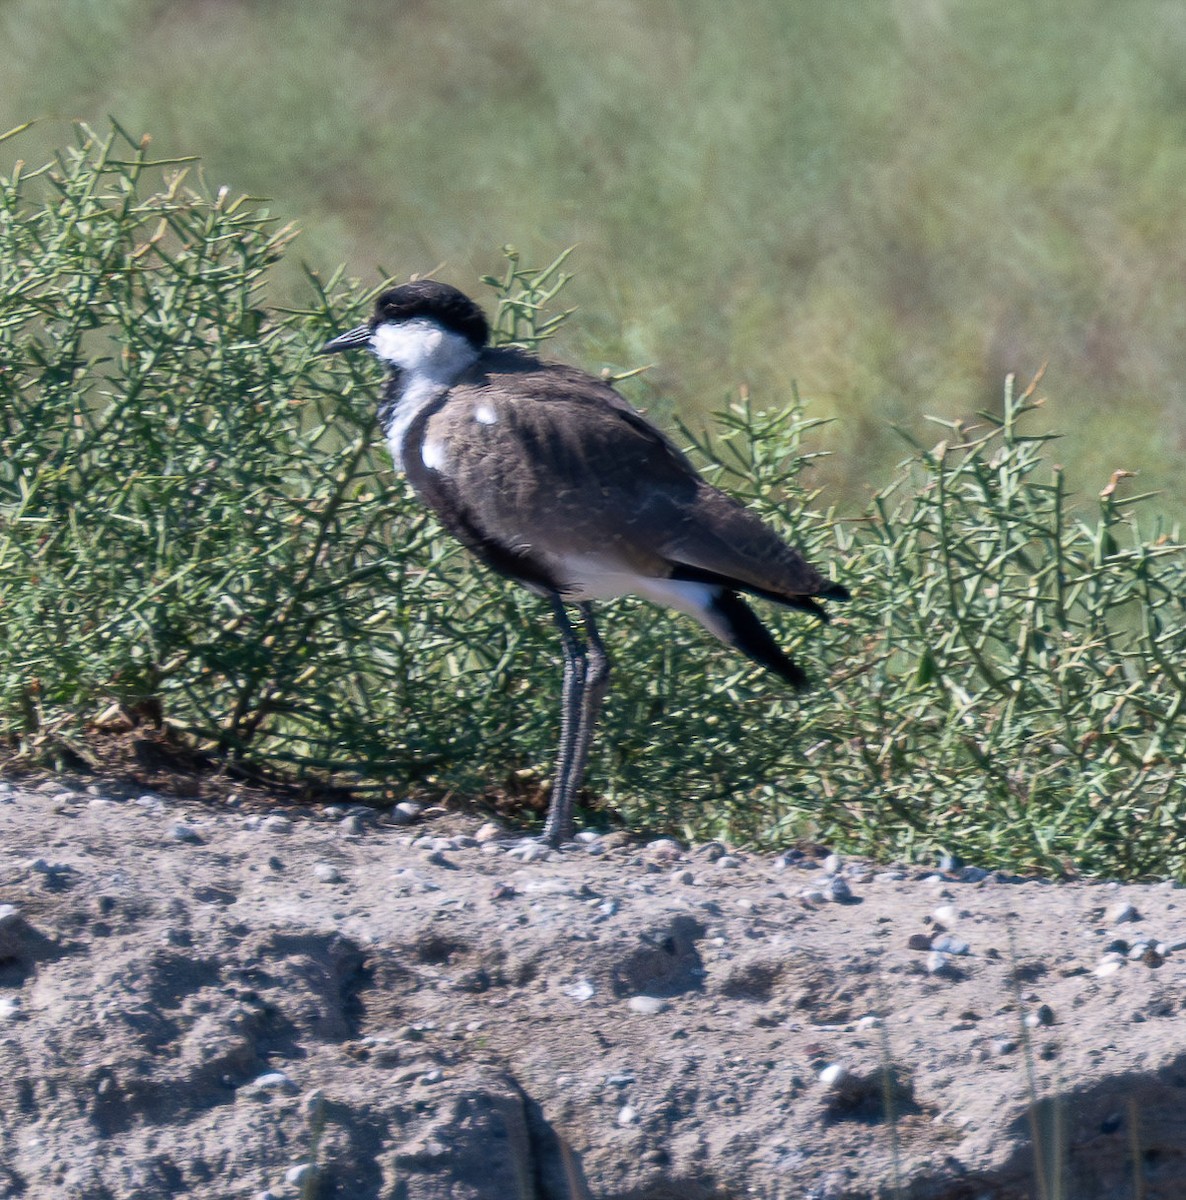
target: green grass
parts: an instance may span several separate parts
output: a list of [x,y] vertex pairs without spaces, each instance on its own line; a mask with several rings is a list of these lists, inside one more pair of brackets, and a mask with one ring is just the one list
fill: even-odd
[[[390,471],[375,430],[376,365],[317,358],[317,346],[365,314],[373,292],[311,274],[302,306],[272,307],[268,291],[291,237],[252,202],[190,188],[194,165],[151,162],[147,146],[117,132],[101,137],[87,133],[43,168],[0,177],[0,621],[0,736],[31,757],[86,750],[88,722],[112,702],[163,709],[171,725],[222,754],[381,792],[414,784],[469,795],[523,770],[547,773],[556,734],[558,652],[545,605],[472,565]],[[610,605],[605,624],[617,674],[588,782],[629,823],[768,846],[811,835],[845,850],[922,859],[944,849],[993,865],[1114,875],[1186,877],[1183,739],[1186,559],[1176,533],[1124,482],[1074,509],[1062,467],[1052,466],[1036,383],[1020,391],[1009,378],[999,410],[970,424],[941,422],[856,517],[821,510],[813,487],[821,426],[791,393],[764,407],[752,393],[718,414],[712,436],[683,431],[704,469],[850,585],[856,599],[825,629],[785,612],[767,611],[781,641],[810,666],[821,686],[801,699],[679,618],[632,600]],[[487,284],[499,339],[532,343],[563,324],[564,259],[534,271],[513,255]]]
[[[21,152],[35,162],[68,137],[64,122],[78,116],[100,125],[110,111],[166,154],[201,153],[210,186],[276,197],[276,212],[303,221],[302,256],[373,279],[375,264],[400,277],[445,263],[444,277],[461,285],[497,267],[497,247],[509,240],[537,263],[577,243],[582,317],[560,341],[563,356],[596,367],[653,363],[651,406],[698,420],[726,403],[742,383],[776,403],[794,378],[819,414],[843,418],[822,436],[838,452],[818,473],[838,501],[857,511],[898,457],[891,423],[921,434],[925,412],[952,419],[999,406],[1000,378],[1051,363],[1051,422],[1068,433],[1060,453],[1089,497],[1120,467],[1142,471],[1142,487],[1166,489],[1169,510],[1182,513],[1186,491],[1177,466],[1186,437],[1186,342],[1180,284],[1186,229],[1179,182],[1186,174],[1186,49],[1175,9],[1156,0],[1000,5],[981,0],[903,4],[746,0],[726,13],[706,0],[459,1],[392,5],[376,0],[241,4],[9,0],[0,13],[6,67],[0,80],[0,127],[45,117]],[[274,285],[292,299],[301,293],[295,261]]]

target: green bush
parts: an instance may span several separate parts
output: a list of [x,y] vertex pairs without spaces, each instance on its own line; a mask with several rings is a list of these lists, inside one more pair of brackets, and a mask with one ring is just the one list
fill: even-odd
[[[172,725],[226,756],[341,780],[378,795],[413,783],[468,794],[521,770],[549,771],[558,710],[559,652],[546,605],[470,564],[390,471],[373,419],[380,372],[370,360],[317,359],[316,347],[366,312],[374,290],[309,273],[311,301],[303,311],[269,309],[263,288],[291,237],[255,202],[191,186],[185,162],[158,162],[118,128],[103,138],[89,132],[39,171],[15,170],[0,182],[0,732],[25,755],[70,745],[85,755],[90,721],[111,702],[162,709]],[[688,438],[708,474],[745,499],[853,589],[855,599],[823,629],[787,612],[766,610],[780,638],[811,667],[820,685],[802,699],[707,638],[693,623],[632,600],[606,606],[605,630],[617,670],[588,785],[633,824],[773,846],[802,835],[882,857],[922,857],[944,848],[993,866],[1186,877],[1182,737],[1185,559],[1178,541],[1110,485],[1095,506],[1072,504],[1059,469],[1044,466],[1047,435],[1028,433],[1038,401],[1008,385],[1001,414],[914,453],[860,518],[819,511],[807,480],[813,426],[798,400],[764,411],[745,399],[721,414],[713,438]],[[533,344],[557,326],[563,259],[538,272],[511,257],[493,286],[498,339]]]

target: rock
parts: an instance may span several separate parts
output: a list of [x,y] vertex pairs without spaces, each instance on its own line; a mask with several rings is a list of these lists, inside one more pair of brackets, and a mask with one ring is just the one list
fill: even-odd
[[931,949],[932,939],[929,934],[916,933],[909,936],[907,943],[907,948],[911,950],[920,951],[928,951]]
[[819,1071],[818,1078],[821,1083],[830,1088],[840,1088],[847,1082],[850,1076],[850,1071],[841,1063],[831,1063]]
[[1138,921],[1141,915],[1133,904],[1126,902],[1119,902],[1112,905],[1106,910],[1105,917],[1106,923],[1111,926]]
[[635,1108],[629,1105],[625,1105],[619,1111],[617,1117],[617,1123],[622,1126],[631,1125],[637,1121],[637,1113]]
[[659,838],[647,844],[644,850],[644,856],[647,860],[658,863],[674,863],[683,856],[683,849],[679,843],[669,838]]
[[948,954],[932,949],[927,956],[925,964],[927,973],[934,976],[944,976],[956,974],[956,970],[951,962]]
[[204,841],[197,829],[192,825],[178,820],[170,826],[169,837],[175,841],[191,844],[200,844]]
[[684,868],[674,872],[671,877],[673,882],[682,885],[690,885],[695,882],[695,878],[694,874],[691,870]]
[[315,878],[320,882],[333,884],[342,882],[343,878],[339,870],[332,864],[325,862],[316,862],[313,867],[313,873]]
[[930,948],[934,951],[949,955],[961,956],[970,954],[969,943],[946,934],[941,934],[932,939]]
[[507,857],[524,864],[546,861],[553,857],[553,851],[543,843],[535,840],[524,840],[507,850]]
[[792,848],[782,852],[775,857],[773,865],[776,870],[781,871],[791,867],[802,866],[808,858],[801,849]]
[[578,1002],[584,1002],[596,995],[596,987],[588,978],[582,978],[564,989],[564,993],[572,999]]
[[285,1072],[276,1071],[260,1075],[239,1090],[246,1094],[256,1096],[279,1095],[294,1095],[300,1090]]
[[628,1006],[631,1011],[643,1015],[656,1015],[666,1010],[668,1006],[664,1000],[658,997],[643,995],[637,995],[630,998]]
[[306,1093],[301,1102],[302,1109],[310,1125],[317,1126],[323,1122],[326,1114],[326,1099],[324,1091],[318,1087]]
[[403,826],[413,824],[420,818],[424,807],[416,801],[403,801],[396,804],[388,813],[387,819],[390,824]]
[[843,859],[838,855],[833,853],[826,856],[822,864],[822,868],[827,875],[834,876],[838,874],[843,866]]
[[1025,1024],[1032,1028],[1052,1026],[1055,1022],[1055,1016],[1051,1006],[1043,1004],[1025,1016]]
[[293,821],[282,814],[274,813],[265,818],[260,822],[259,827],[265,832],[273,834],[286,834],[291,832],[293,828]]
[[305,1162],[296,1164],[288,1168],[285,1174],[285,1180],[288,1185],[303,1189],[314,1185],[317,1174],[317,1169],[314,1163]]
[[844,904],[853,903],[856,899],[847,881],[839,875],[833,875],[827,881],[823,890],[827,899],[833,902]]

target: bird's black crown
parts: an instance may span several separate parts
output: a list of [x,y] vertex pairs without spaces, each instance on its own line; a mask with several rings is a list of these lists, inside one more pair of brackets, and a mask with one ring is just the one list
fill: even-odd
[[478,305],[458,289],[438,281],[426,279],[404,284],[383,293],[376,300],[372,328],[387,322],[403,322],[419,317],[427,318],[464,337],[476,348],[484,346],[490,334],[486,317]]

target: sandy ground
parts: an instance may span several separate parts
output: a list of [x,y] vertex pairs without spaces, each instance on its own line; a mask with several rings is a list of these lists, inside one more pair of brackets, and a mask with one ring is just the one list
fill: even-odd
[[1012,881],[974,869],[944,875],[791,855],[792,861],[606,835],[542,858],[475,818],[430,812],[408,827],[344,809],[174,799],[124,786],[59,780],[0,788],[0,1199],[69,1200],[271,1197],[701,1200],[708,1197],[1181,1199],[1186,1193],[1186,914],[1178,888]]

